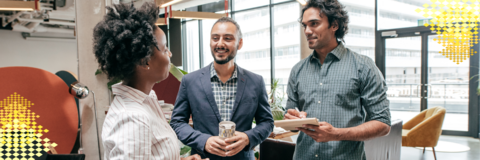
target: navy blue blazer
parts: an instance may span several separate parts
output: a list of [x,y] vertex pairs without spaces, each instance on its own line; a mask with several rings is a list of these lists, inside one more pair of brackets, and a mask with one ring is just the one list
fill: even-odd
[[[175,104],[170,125],[175,131],[180,141],[192,148],[191,154],[198,154],[205,158],[209,158],[212,160],[249,160],[254,159],[252,148],[264,141],[269,136],[273,129],[273,119],[268,101],[264,80],[261,76],[241,68],[237,66],[237,91],[231,119],[236,125],[236,130],[247,134],[250,142],[243,150],[236,155],[231,157],[221,157],[209,153],[204,150],[206,142],[209,137],[219,135],[219,124],[221,121],[221,117],[215,101],[211,85],[210,65],[199,70],[185,75],[182,80]],[[194,128],[188,125],[190,115],[192,115],[193,124]],[[256,127],[252,129],[252,122],[255,117],[256,123]]]

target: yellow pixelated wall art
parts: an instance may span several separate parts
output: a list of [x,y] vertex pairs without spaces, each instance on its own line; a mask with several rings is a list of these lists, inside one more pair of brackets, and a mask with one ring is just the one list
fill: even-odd
[[51,140],[43,136],[43,133],[47,133],[50,131],[39,124],[36,123],[36,119],[41,117],[30,110],[30,108],[34,106],[34,103],[16,93],[14,93],[2,101],[0,101],[0,122],[1,126],[0,131],[0,160],[33,160],[37,157],[40,157],[44,154],[49,151],[48,146],[57,147],[57,143],[46,143]]
[[478,43],[478,31],[479,13],[480,9],[479,0],[430,0],[432,4],[423,4],[424,9],[416,9],[417,12],[421,14],[426,18],[431,18],[430,23],[423,24],[438,34],[438,38],[432,39],[444,47],[439,53],[458,64],[462,62],[477,52],[469,48]]
[[[10,149],[10,159],[16,158],[12,155],[17,153],[19,160],[23,158],[22,153],[27,155],[26,159],[28,160],[30,152],[34,154],[34,159],[39,160],[47,159],[50,154],[46,154],[44,148],[47,141],[54,146],[53,141],[58,146],[53,149],[59,154],[68,154],[78,152],[79,132],[79,124],[78,109],[74,97],[70,95],[68,91],[69,87],[60,77],[48,71],[36,68],[28,67],[16,66],[14,67],[0,67],[0,129],[2,129],[0,137],[5,143],[0,146],[0,153],[3,154],[0,158],[6,159],[7,149]],[[38,143],[44,144],[41,147],[42,158],[37,156]],[[9,126],[10,130],[18,129],[17,135],[11,131],[9,133],[6,131]],[[25,145],[26,152],[22,151],[21,144]],[[30,142],[33,142],[33,152],[29,151],[32,147]],[[24,128],[26,133],[20,133]],[[92,125],[85,125],[85,129]],[[34,129],[32,133],[29,133],[30,129]],[[21,147],[14,147],[15,143]],[[12,149],[19,149],[17,152]],[[5,134],[11,134],[9,137]],[[10,148],[6,146],[11,144]],[[13,120],[17,119],[18,123]]]

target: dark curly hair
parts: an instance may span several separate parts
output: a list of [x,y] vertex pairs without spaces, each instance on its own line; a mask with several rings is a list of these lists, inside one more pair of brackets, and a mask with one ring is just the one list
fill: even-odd
[[154,50],[153,46],[159,49],[154,31],[156,22],[159,16],[159,9],[155,3],[147,2],[142,5],[140,9],[135,8],[133,3],[129,4],[116,4],[111,7],[107,6],[108,12],[104,17],[104,19],[97,24],[94,29],[94,53],[99,64],[100,69],[107,74],[109,79],[116,79],[125,80],[131,78],[135,71],[136,65],[146,65],[152,55]]
[[347,34],[348,30],[349,17],[346,10],[345,11],[345,6],[344,6],[336,0],[310,0],[305,6],[302,10],[302,12],[299,21],[301,22],[303,19],[303,15],[306,10],[312,7],[317,8],[320,10],[320,15],[321,17],[323,12],[326,16],[327,16],[329,24],[329,29],[335,21],[338,25],[338,29],[335,33],[336,38],[342,40],[343,42],[345,34]]

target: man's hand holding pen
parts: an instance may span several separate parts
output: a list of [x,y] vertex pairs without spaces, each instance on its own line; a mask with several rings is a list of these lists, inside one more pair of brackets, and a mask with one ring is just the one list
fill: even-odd
[[287,111],[287,115],[286,113],[284,117],[285,120],[294,119],[301,119],[306,118],[307,114],[306,112],[301,111],[301,112],[296,108],[294,109],[290,109]]

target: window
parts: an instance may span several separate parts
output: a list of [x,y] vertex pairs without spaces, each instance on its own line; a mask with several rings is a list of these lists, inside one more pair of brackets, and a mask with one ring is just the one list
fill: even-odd
[[217,21],[215,20],[202,20],[202,27],[203,33],[202,31],[203,39],[202,45],[203,47],[203,67],[210,65],[214,60],[214,59],[211,53],[210,42],[211,36],[210,38],[211,32],[211,28],[212,30],[213,24]]
[[[273,4],[283,2],[288,1],[290,0],[273,0],[272,2]],[[297,1],[297,3],[298,3],[298,2]]]
[[[233,0],[233,7],[234,11],[242,10],[246,9],[260,6],[267,5],[269,4],[269,0]],[[268,14],[268,10],[267,8],[267,12]]]
[[274,12],[273,16],[274,22],[274,42],[275,50],[274,48],[275,66],[274,70],[275,72],[275,76],[274,78],[278,80],[277,96],[283,97],[282,104],[286,105],[287,96],[286,93],[287,85],[291,70],[295,64],[301,60],[300,45],[300,33],[301,35],[300,23],[297,21],[300,16],[300,6],[298,2],[288,3],[279,5],[275,5],[273,8]]
[[421,7],[426,3],[422,2],[417,2],[410,0],[393,0],[395,1],[408,4],[416,6]]
[[373,60],[375,60],[374,48],[375,46],[375,23],[374,4],[373,0],[362,1],[344,0],[340,0],[341,3],[345,5],[348,13],[349,18],[348,31],[344,38],[346,47],[359,54],[365,55],[369,57]]
[[388,29],[399,28],[414,27],[418,25],[418,19],[424,19],[423,15],[414,11],[417,9],[425,9],[421,6],[426,2],[417,2],[409,0],[391,0],[385,1],[379,0],[378,3],[379,14],[378,19],[378,30],[383,30]]
[[269,8],[261,8],[252,10],[240,12],[234,14],[234,18],[240,26],[240,28],[243,34],[243,46],[237,53],[236,58],[236,62],[239,66],[262,76],[267,86],[270,84],[271,71],[270,62],[270,33]]
[[199,47],[199,35],[198,22],[199,21],[195,20],[194,21],[190,21],[186,22],[186,41],[187,45],[186,50],[186,54],[187,66],[186,71],[188,72],[192,72],[199,69],[200,68]]

